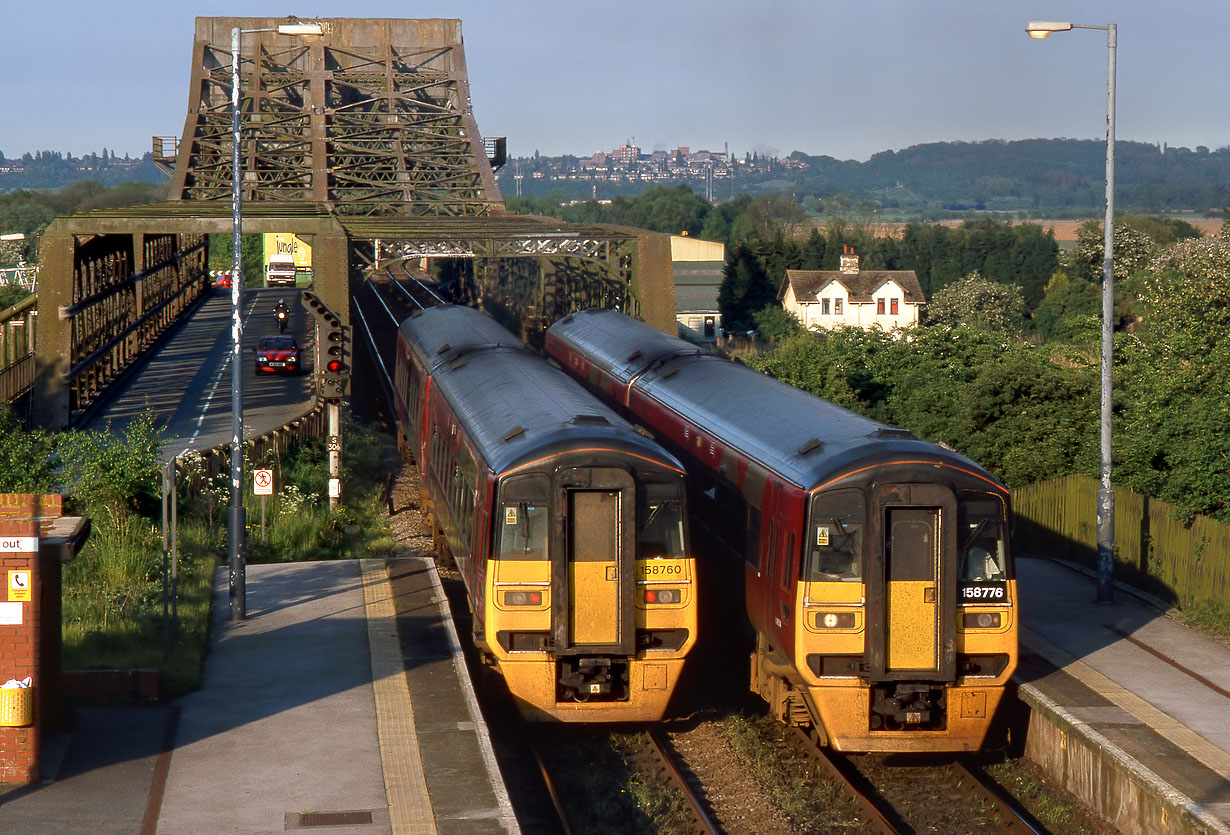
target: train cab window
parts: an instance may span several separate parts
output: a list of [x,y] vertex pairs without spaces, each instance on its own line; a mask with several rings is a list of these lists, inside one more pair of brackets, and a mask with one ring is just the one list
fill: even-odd
[[809,525],[807,529],[809,538],[806,549],[806,579],[813,582],[861,581],[862,577],[862,533],[865,522],[865,502],[862,492],[852,490],[818,493],[813,499]]
[[640,493],[640,506],[638,510],[639,528],[637,550],[637,559],[685,559],[682,485],[678,483],[663,483],[645,482]]
[[498,536],[497,558],[501,559],[520,560],[544,560],[548,559],[549,499],[549,483],[547,477],[540,475],[524,475],[510,478],[501,486],[497,520]]
[[1002,502],[993,495],[964,492],[959,495],[958,510],[958,523],[960,555],[958,575],[961,582],[977,582],[1008,580],[1007,553],[1004,520],[1005,514]]

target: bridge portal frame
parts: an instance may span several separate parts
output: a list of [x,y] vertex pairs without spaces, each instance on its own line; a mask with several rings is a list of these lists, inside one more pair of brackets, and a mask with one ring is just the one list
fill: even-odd
[[[242,233],[291,232],[310,242],[313,254],[313,292],[349,325],[351,278],[361,279],[367,266],[361,253],[373,252],[375,241],[398,241],[425,255],[473,258],[483,305],[533,344],[556,318],[589,306],[619,307],[670,333],[674,331],[674,290],[668,235],[641,230],[599,225],[570,225],[547,219],[509,215],[468,218],[341,217],[319,203],[245,205]],[[47,428],[63,428],[80,422],[100,399],[209,291],[206,235],[231,233],[232,218],[227,205],[165,203],[136,208],[103,210],[55,219],[43,235],[38,337],[35,350],[36,375],[32,400],[32,422]],[[534,265],[527,281],[509,281],[505,263],[524,261]]]

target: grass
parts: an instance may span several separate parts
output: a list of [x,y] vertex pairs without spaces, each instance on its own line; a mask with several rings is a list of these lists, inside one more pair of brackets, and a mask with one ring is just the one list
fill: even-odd
[[1029,763],[1018,758],[984,766],[985,771],[1008,792],[1054,835],[1092,835],[1100,831],[1089,822],[1084,806],[1062,796],[1046,786]]
[[801,831],[814,831],[848,827],[855,816],[852,805],[841,788],[822,772],[819,766],[803,755],[795,756],[786,741],[787,727],[769,716],[752,717],[733,713],[719,723],[720,730],[739,762],[773,801],[779,810]]
[[[180,486],[176,622],[173,629],[164,628],[162,535],[155,522],[133,509],[104,506],[84,509],[94,523],[91,536],[77,557],[65,567],[63,579],[63,667],[70,670],[158,668],[164,698],[175,698],[200,686],[201,665],[208,643],[213,570],[225,561],[227,545],[226,508],[229,498],[229,473],[218,479],[185,479]],[[248,493],[244,499],[247,516],[247,559],[251,563],[341,559],[390,555],[394,543],[381,503],[385,454],[391,440],[350,420],[346,423],[342,489],[348,503],[331,511],[327,494],[326,455],[321,442],[308,443],[278,458],[247,464],[275,468],[279,494],[266,502],[265,538],[262,542],[260,499]]]
[[1183,608],[1182,613],[1185,619],[1197,628],[1204,630],[1224,640],[1230,640],[1230,605],[1215,603],[1202,603]]

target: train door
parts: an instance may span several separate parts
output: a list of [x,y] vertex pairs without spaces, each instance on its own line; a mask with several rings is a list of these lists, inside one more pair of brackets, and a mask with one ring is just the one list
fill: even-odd
[[633,654],[635,647],[634,579],[636,503],[634,483],[630,475],[620,470],[606,468],[578,469],[565,471],[558,497],[565,512],[563,562],[555,572],[556,593],[553,598],[567,604],[556,608],[554,628],[557,651],[578,654],[589,652]]
[[951,681],[955,670],[955,571],[956,503],[951,491],[936,485],[883,485],[877,492],[879,540],[875,549],[876,570],[870,576],[883,581],[868,583],[868,623],[881,624],[883,628],[869,634],[868,657],[873,678],[881,680],[916,679],[930,681]]

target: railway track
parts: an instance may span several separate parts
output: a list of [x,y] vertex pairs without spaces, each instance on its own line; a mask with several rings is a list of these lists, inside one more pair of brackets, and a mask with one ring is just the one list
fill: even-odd
[[[700,789],[689,776],[687,766],[673,749],[664,732],[659,729],[650,729],[636,735],[636,745],[629,755],[639,772],[652,779],[659,790],[667,786],[683,798],[686,820],[676,822],[671,830],[715,835],[724,831],[712,814]],[[548,758],[533,742],[529,746],[558,819],[561,831],[569,835],[573,832],[585,829],[580,818],[588,814],[587,808],[592,804],[592,799],[582,800],[568,796],[560,787],[565,781],[556,779],[547,763]]]
[[936,765],[916,766],[888,766],[874,777],[851,760],[818,747],[810,736],[795,728],[793,741],[842,786],[858,808],[864,831],[891,835],[935,830],[935,824],[922,821],[927,816],[926,803],[912,809],[888,799],[896,793],[885,784],[891,780],[904,781],[908,784],[938,783],[965,797],[968,804],[968,811],[955,810],[955,814],[965,816],[971,831],[1009,833],[1043,833],[1047,831],[1042,825],[985,775],[980,768],[964,759],[956,759]]

